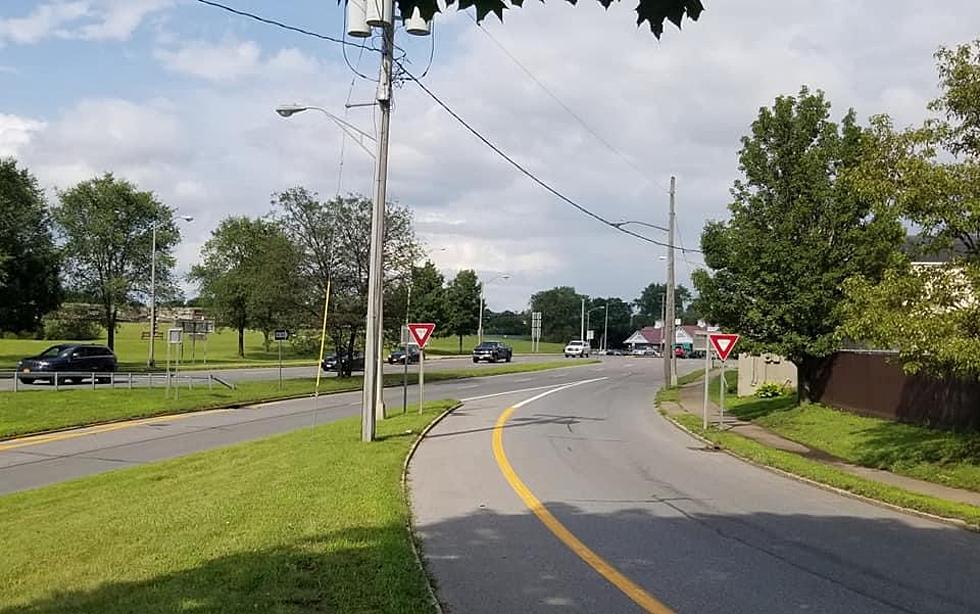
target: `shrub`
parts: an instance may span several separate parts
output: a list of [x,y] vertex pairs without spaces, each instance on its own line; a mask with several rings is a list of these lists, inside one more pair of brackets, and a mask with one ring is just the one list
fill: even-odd
[[773,398],[781,396],[786,393],[783,386],[774,382],[765,382],[758,386],[755,392],[756,397],[765,399],[768,398]]
[[82,341],[100,339],[102,328],[99,324],[90,320],[72,319],[62,319],[55,317],[46,317],[43,321],[43,334],[45,339],[52,340],[65,340]]
[[317,356],[320,346],[320,331],[301,330],[290,337],[289,341],[293,354],[301,356]]

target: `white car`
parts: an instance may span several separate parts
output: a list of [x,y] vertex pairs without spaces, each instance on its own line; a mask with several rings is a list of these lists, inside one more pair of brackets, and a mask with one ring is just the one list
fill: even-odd
[[564,355],[566,358],[573,357],[583,357],[588,358],[591,352],[591,348],[588,342],[579,340],[572,340],[564,347]]

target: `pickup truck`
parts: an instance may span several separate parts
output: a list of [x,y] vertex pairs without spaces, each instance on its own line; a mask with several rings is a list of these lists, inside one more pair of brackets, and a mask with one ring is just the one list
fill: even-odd
[[498,341],[485,341],[477,346],[472,353],[472,362],[477,363],[483,360],[494,363],[500,361],[511,362],[512,356],[512,348]]
[[564,354],[565,358],[574,357],[582,357],[589,358],[591,351],[591,346],[587,341],[573,340],[566,345],[564,349]]

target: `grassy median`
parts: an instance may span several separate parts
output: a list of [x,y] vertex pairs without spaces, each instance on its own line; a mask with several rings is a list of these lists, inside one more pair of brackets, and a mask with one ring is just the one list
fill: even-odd
[[[286,379],[281,391],[276,380],[241,382],[234,391],[215,385],[211,391],[199,384],[193,389],[182,388],[178,400],[164,398],[164,389],[109,389],[67,388],[62,391],[34,390],[0,393],[0,437],[12,437],[52,430],[113,421],[187,412],[313,394],[314,379]],[[538,363],[520,363],[435,371],[426,374],[426,381],[430,382],[538,371],[589,364],[598,361],[551,361]],[[362,377],[326,378],[321,380],[321,394],[360,390]],[[387,374],[386,385],[399,385],[402,381],[402,374]],[[409,383],[415,383],[417,374],[409,373]]]
[[309,429],[176,459],[0,497],[0,530],[4,546],[0,564],[0,610],[6,614],[228,612],[431,612],[424,575],[416,564],[406,526],[409,511],[399,482],[404,456],[422,428],[453,402],[429,402],[423,416],[411,411],[378,424],[379,442],[359,443],[359,419],[347,419]]

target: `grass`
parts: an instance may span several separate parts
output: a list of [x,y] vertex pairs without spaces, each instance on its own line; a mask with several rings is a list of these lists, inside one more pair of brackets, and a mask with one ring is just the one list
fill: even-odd
[[[42,390],[0,393],[0,437],[6,438],[53,430],[105,422],[195,411],[311,394],[314,388],[314,379],[285,379],[281,391],[276,380],[240,382],[234,391],[216,386],[211,391],[199,386],[191,390],[181,388],[179,400],[165,398],[161,388],[124,390],[76,388],[61,392]],[[516,363],[483,367],[436,371],[425,374],[427,382],[540,371],[566,367],[593,364],[598,361],[552,361],[537,363]],[[326,378],[321,380],[321,393],[334,393],[361,389],[362,377]],[[402,374],[385,375],[386,385],[401,385]],[[410,373],[409,382],[414,383],[417,376]]]
[[[795,393],[769,399],[750,397],[726,397],[726,411],[742,419],[751,421],[786,438],[832,455],[852,464],[879,469],[948,486],[980,492],[980,433],[967,433],[936,429],[858,415],[819,404],[797,405]],[[717,403],[718,378],[714,378],[712,395]]]
[[748,460],[775,468],[836,488],[887,503],[939,516],[961,520],[975,530],[980,530],[980,507],[940,499],[907,491],[903,489],[855,476],[825,464],[807,459],[795,454],[771,448],[732,432],[724,432],[711,428],[706,431],[701,428],[701,419],[691,414],[682,413],[668,416],[689,430],[698,434]]
[[666,401],[675,402],[679,402],[679,388],[685,385],[701,379],[704,375],[704,371],[699,369],[677,377],[678,382],[677,386],[668,387],[664,387],[659,390],[656,395],[656,400],[657,404]]
[[0,610],[7,614],[114,614],[133,612],[160,614],[182,611],[233,613],[249,611],[285,614],[308,612],[432,612],[422,571],[415,562],[407,526],[409,511],[400,482],[403,459],[422,428],[453,402],[441,401],[427,404],[425,414],[410,412],[379,423],[377,443],[359,443],[359,419],[349,419],[270,438],[0,497],[0,535],[4,535],[4,554],[0,561]]
[[[265,351],[263,334],[257,331],[245,331],[245,359],[237,356],[237,331],[229,329],[219,329],[208,337],[207,346],[208,365],[216,367],[260,366],[278,362],[278,349],[274,341],[270,346],[270,351]],[[118,358],[121,370],[144,370],[148,352],[148,341],[141,338],[141,334],[149,330],[149,324],[133,323],[121,323],[115,339],[115,352]],[[0,339],[0,369],[13,369],[17,361],[27,356],[37,355],[49,346],[72,341],[66,340]],[[199,339],[193,346],[189,341],[185,343],[182,365],[188,368],[203,367],[204,345]],[[454,355],[458,353],[458,339],[454,337],[440,337],[430,340],[428,351],[434,355]],[[283,364],[295,364],[315,362],[316,353],[296,353],[289,342],[283,344]],[[516,354],[531,354],[531,343],[528,338],[516,338],[497,335],[485,335],[486,339],[503,341],[512,347]],[[561,353],[565,344],[541,342],[540,353]],[[157,365],[163,365],[166,359],[166,343],[158,339],[156,346]],[[463,354],[469,354],[477,344],[477,336],[466,336],[463,340]],[[170,326],[161,321],[158,325],[160,331],[164,331]],[[104,333],[102,338],[91,343],[107,343]]]

